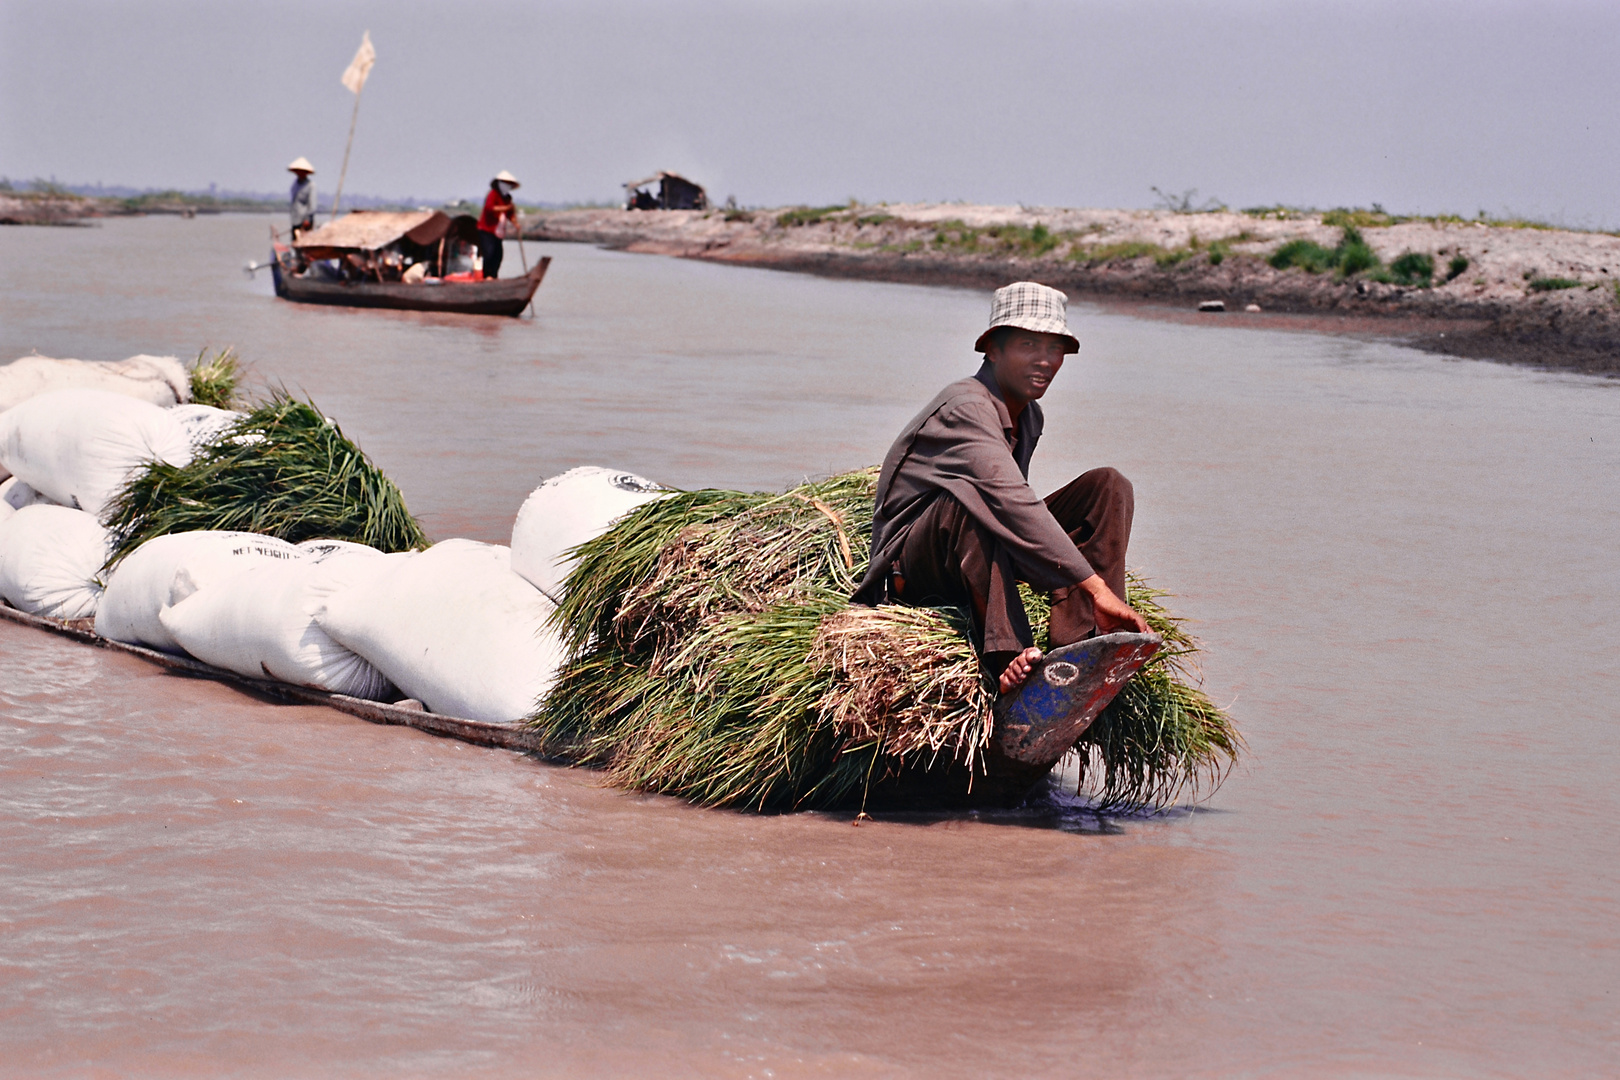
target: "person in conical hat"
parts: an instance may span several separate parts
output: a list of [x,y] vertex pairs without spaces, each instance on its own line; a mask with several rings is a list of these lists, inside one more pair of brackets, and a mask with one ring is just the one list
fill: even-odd
[[293,239],[315,227],[316,193],[312,177],[315,171],[307,159],[301,156],[286,166],[295,176],[290,195],[290,216]]
[[1043,500],[1027,483],[1029,463],[1045,422],[1039,401],[1079,343],[1067,325],[1065,293],[1027,280],[1006,286],[994,293],[989,326],[974,346],[985,358],[977,374],[950,384],[907,425],[886,455],[876,490],[870,564],[851,600],[868,605],[892,602],[961,607],[971,615],[974,642],[985,670],[998,678],[1001,693],[1016,691],[1041,658],[1016,586],[1021,581],[1053,597],[1049,642],[1055,648],[1115,630],[1147,632],[1145,620],[1125,603],[1125,558],[1134,510],[1134,491],[1128,479],[1111,467],[1090,470]]
[[477,244],[483,264],[484,279],[497,279],[503,256],[502,230],[504,221],[509,221],[517,228],[516,207],[510,195],[520,184],[516,177],[506,170],[500,170],[491,181],[477,226]]

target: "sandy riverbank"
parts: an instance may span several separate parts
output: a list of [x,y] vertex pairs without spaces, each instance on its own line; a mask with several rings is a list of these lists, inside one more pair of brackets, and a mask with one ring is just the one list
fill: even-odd
[[98,198],[70,194],[24,191],[0,191],[0,225],[77,226],[95,218],[164,215],[192,217],[230,212],[262,213],[281,209],[281,203],[261,203],[245,200],[190,199],[178,193],[165,193],[128,199]]
[[[525,235],[532,239],[597,243],[615,248],[840,276],[931,284],[996,286],[1023,278],[1042,280],[1078,296],[1157,302],[1173,310],[1191,310],[1204,301],[1222,300],[1229,316],[1257,304],[1262,318],[1275,314],[1315,329],[1392,334],[1431,351],[1620,376],[1620,237],[1507,223],[1428,219],[1401,221],[1374,214],[1198,213],[916,204],[805,210],[635,212],[611,209],[559,210],[527,218]],[[1358,231],[1382,265],[1352,274],[1274,268],[1268,260],[1284,245],[1300,239],[1332,250],[1344,239],[1346,223]],[[1434,272],[1430,286],[1402,282],[1388,269],[1408,252],[1430,256]]]
[[16,193],[0,192],[0,225],[78,225],[86,218],[106,215],[99,201],[72,195],[44,195],[28,192]]

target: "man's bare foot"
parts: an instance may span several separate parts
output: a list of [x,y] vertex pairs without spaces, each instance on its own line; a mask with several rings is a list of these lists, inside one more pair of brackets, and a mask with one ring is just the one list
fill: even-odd
[[999,677],[999,689],[1002,694],[1009,693],[1021,686],[1037,663],[1044,657],[1042,651],[1035,647],[1030,647],[1013,657]]

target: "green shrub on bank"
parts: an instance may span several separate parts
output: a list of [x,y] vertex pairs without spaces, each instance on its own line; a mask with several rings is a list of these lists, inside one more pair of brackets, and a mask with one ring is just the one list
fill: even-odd
[[1267,260],[1274,269],[1285,270],[1291,267],[1298,267],[1312,274],[1322,273],[1336,265],[1336,255],[1334,250],[1324,248],[1312,240],[1299,239],[1282,244]]
[[977,250],[980,236],[980,231],[959,219],[950,219],[939,224],[936,229],[932,245],[937,249],[955,253],[970,253]]
[[792,227],[814,225],[833,215],[846,211],[851,208],[846,204],[841,204],[814,208],[808,207],[798,207],[778,214],[776,220],[778,225],[784,227]]
[[1576,279],[1557,277],[1532,277],[1527,285],[1532,292],[1543,292],[1558,291],[1580,287],[1584,283]]
[[1031,226],[1002,224],[979,227],[969,225],[960,219],[949,219],[936,226],[933,242],[934,249],[952,254],[1000,254],[1039,258],[1049,254],[1063,244],[1075,240],[1075,234],[1067,232],[1053,232],[1044,223],[1038,222]]
[[1336,249],[1338,274],[1341,278],[1350,276],[1377,268],[1381,265],[1381,261],[1374,250],[1366,242],[1357,228],[1347,224],[1343,229],[1340,243]]
[[1372,210],[1340,208],[1324,212],[1321,217],[1322,223],[1329,226],[1356,229],[1387,227],[1396,223],[1396,218],[1375,205]]
[[[1338,244],[1330,250],[1308,239],[1299,239],[1282,244],[1267,260],[1272,267],[1280,271],[1296,266],[1314,275],[1333,269],[1341,280],[1359,274],[1367,274],[1377,280],[1405,280],[1402,276],[1382,269],[1381,260],[1354,225],[1344,224]],[[1421,260],[1428,260],[1428,274],[1432,278],[1433,266],[1431,256],[1408,253],[1404,257],[1408,275],[1420,269]]]
[[1152,243],[1137,241],[1125,241],[1116,243],[1087,248],[1076,247],[1069,256],[1076,261],[1092,265],[1121,261],[1126,262],[1150,256],[1158,260],[1159,256],[1166,253],[1167,249]]
[[1244,215],[1262,220],[1298,220],[1311,211],[1276,204],[1278,205],[1245,208],[1240,211]]
[[1390,271],[1395,283],[1426,288],[1431,286],[1434,273],[1434,258],[1429,254],[1408,251],[1396,258],[1390,265]]
[[1450,282],[1466,271],[1470,265],[1470,260],[1465,256],[1458,254],[1452,257],[1449,261],[1445,281]]

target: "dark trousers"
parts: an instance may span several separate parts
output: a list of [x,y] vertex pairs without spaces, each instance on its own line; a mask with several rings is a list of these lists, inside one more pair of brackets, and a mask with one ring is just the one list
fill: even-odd
[[481,229],[476,231],[476,241],[483,264],[482,272],[485,279],[497,279],[504,252],[503,242],[499,236]]
[[[942,493],[908,530],[895,569],[900,600],[911,604],[960,606],[972,614],[975,644],[983,654],[1014,654],[1033,644],[1033,636],[1018,592],[1015,572],[1005,547],[954,498]],[[1044,500],[1082,555],[1118,597],[1125,597],[1125,560],[1134,510],[1134,490],[1129,480],[1112,467],[1090,470]],[[1058,590],[1053,594],[1049,644],[1054,648],[1090,637],[1096,628],[1090,595],[1076,586]]]

